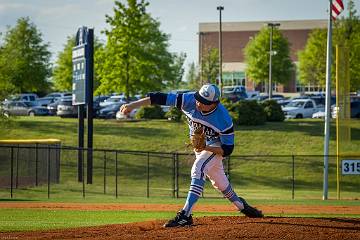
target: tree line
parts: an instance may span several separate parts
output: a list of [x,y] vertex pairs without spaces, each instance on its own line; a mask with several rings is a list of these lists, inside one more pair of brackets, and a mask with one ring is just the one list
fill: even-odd
[[[145,1],[127,0],[126,4],[115,1],[112,15],[106,15],[106,22],[109,28],[102,30],[106,37],[106,43],[101,42],[96,36],[94,46],[95,51],[94,58],[95,71],[94,76],[94,83],[95,95],[106,94],[113,92],[122,92],[129,96],[136,94],[142,94],[152,91],[182,88],[198,89],[204,82],[216,83],[219,66],[217,48],[207,49],[198,67],[194,62],[190,64],[186,78],[186,82],[182,81],[184,72],[185,53],[172,53],[168,50],[170,36],[160,30],[160,22],[153,18],[146,10],[149,2]],[[9,27],[5,33],[0,35],[0,100],[10,94],[24,92],[36,92],[42,94],[51,91],[71,91],[72,83],[72,49],[75,44],[75,35],[67,36],[66,42],[63,49],[58,55],[54,67],[51,62],[50,44],[44,42],[41,33],[28,17],[18,19],[15,27]],[[290,59],[290,46],[288,41],[276,27],[273,32],[273,51],[277,53],[272,58],[273,70],[272,77],[274,82],[285,84],[289,81],[293,72],[297,69],[302,84],[312,84],[324,86],[326,69],[326,37],[327,29],[315,29],[310,34],[305,48],[298,53],[299,64],[296,69]],[[353,0],[349,0],[348,8],[349,16],[337,20],[334,25],[333,44],[342,44],[350,48],[350,76],[351,90],[356,90],[360,88],[360,21],[354,6]],[[250,40],[244,50],[245,61],[247,65],[246,74],[256,84],[268,79],[269,53],[269,29],[265,27]]]

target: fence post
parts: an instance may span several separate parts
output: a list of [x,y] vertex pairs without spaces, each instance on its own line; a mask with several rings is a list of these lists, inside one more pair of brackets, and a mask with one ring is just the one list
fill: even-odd
[[84,151],[85,150],[81,149],[81,167],[82,165],[81,172],[82,185],[83,189],[83,198],[85,198],[85,191],[86,193],[85,186],[84,171],[85,171],[84,168]]
[[13,163],[14,154],[13,151],[13,146],[11,146],[11,159],[10,174],[10,194],[12,199],[13,197],[13,166],[14,168]]
[[57,168],[56,177],[56,183],[60,183],[60,169],[61,165],[60,162],[61,154],[60,156],[61,152],[61,145],[60,143],[56,145],[57,149],[56,154],[56,170]]
[[48,169],[47,175],[48,191],[48,200],[50,197],[50,176],[51,178],[50,171],[51,170],[50,163],[50,145],[47,145],[48,149],[47,154],[47,163],[48,167],[47,171]]
[[106,194],[106,160],[107,162],[106,155],[106,151],[104,151],[104,194]]
[[175,184],[176,198],[179,198],[179,155],[177,152],[176,155],[175,162],[176,166],[175,173],[176,171],[175,177],[176,175],[175,180]]
[[150,168],[149,163],[150,165],[150,159],[149,152],[147,152],[147,198],[149,198],[149,186],[150,188],[149,184],[150,186],[149,180],[150,182]]
[[176,184],[175,186],[176,176],[176,161],[175,156],[176,156],[174,152],[173,155],[173,180],[172,178],[173,182],[172,181],[173,185],[172,183],[173,186],[172,197],[175,198]]
[[36,143],[35,148],[35,185],[38,186],[38,143]]
[[296,156],[292,155],[292,200],[294,200],[295,188],[295,157]]
[[16,173],[15,184],[15,188],[18,189],[18,181],[19,169],[18,165],[19,161],[19,150],[20,146],[18,143],[17,147],[16,156]]
[[116,194],[116,198],[118,198],[118,153],[116,150],[115,155],[115,180]]

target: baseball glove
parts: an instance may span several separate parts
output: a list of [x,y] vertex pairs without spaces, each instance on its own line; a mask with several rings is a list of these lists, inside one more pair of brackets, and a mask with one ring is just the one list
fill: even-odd
[[195,151],[197,152],[201,152],[205,148],[206,144],[204,128],[203,127],[199,127],[201,128],[196,129],[191,136],[191,144]]

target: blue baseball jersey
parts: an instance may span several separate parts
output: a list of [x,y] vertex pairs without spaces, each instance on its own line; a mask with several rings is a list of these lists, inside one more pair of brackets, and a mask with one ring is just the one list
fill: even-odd
[[174,106],[182,110],[182,112],[186,115],[188,122],[190,132],[190,136],[194,130],[200,127],[204,127],[207,141],[206,144],[216,146],[227,145],[234,146],[234,132],[232,119],[227,110],[223,105],[219,103],[215,109],[210,112],[204,113],[196,109],[196,100],[193,93],[175,94],[171,94],[167,94],[166,101],[166,106]]

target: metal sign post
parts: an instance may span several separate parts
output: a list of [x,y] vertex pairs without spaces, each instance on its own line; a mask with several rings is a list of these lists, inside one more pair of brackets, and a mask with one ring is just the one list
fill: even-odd
[[89,29],[86,27],[80,27],[77,32],[76,37],[76,45],[73,49],[72,54],[73,67],[72,104],[78,106],[78,117],[79,121],[78,130],[78,181],[83,182],[83,164],[84,132],[84,114],[85,106],[87,103],[88,133],[88,149],[87,159],[88,157],[87,166],[88,169],[87,174],[87,183],[92,183],[92,173],[93,163],[92,159],[93,123],[92,119],[93,115],[93,73],[93,29]]

